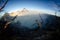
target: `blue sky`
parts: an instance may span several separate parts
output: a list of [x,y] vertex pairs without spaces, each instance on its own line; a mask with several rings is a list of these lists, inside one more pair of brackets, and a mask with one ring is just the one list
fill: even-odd
[[5,7],[4,9],[6,12],[18,10],[23,9],[23,8],[37,10],[35,9],[42,10],[49,10],[54,11],[55,9],[53,5],[55,4],[52,2],[60,3],[60,1],[58,0],[9,0],[9,1]]
[[32,9],[46,9],[53,10],[52,6],[52,2],[51,1],[47,1],[47,0],[46,1],[42,0],[10,0],[7,4],[5,8],[5,9],[9,11],[10,10],[15,10],[23,8]]

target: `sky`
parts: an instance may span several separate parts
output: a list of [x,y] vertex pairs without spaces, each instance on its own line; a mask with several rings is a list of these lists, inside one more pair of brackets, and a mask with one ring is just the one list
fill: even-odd
[[53,11],[57,10],[56,5],[55,6],[54,2],[60,5],[60,1],[58,0],[9,0],[4,9],[5,12],[10,12],[23,9],[24,8],[34,10],[42,10],[44,12],[55,12]]

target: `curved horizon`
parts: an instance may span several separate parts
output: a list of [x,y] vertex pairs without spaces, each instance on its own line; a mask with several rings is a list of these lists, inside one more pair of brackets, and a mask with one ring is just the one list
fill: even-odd
[[[54,1],[50,0],[9,0],[9,1],[5,7],[4,10],[4,12],[11,12],[19,10],[22,10],[24,8],[31,10],[35,10],[39,11],[39,10],[43,12],[48,13],[54,14],[57,9],[55,9],[56,7],[57,6],[53,3],[56,2],[58,4],[60,4],[60,1],[58,0],[52,0]],[[58,15],[60,15],[59,12]]]

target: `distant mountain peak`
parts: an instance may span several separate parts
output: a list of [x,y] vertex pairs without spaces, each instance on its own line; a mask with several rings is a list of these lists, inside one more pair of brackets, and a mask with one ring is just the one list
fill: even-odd
[[23,10],[28,10],[25,8],[23,8]]
[[26,15],[30,15],[34,14],[32,15],[39,13],[38,11],[31,10],[24,8],[23,9],[19,11],[20,10],[10,13],[10,16],[17,16],[15,15],[22,16]]
[[30,11],[25,8],[22,8],[24,9],[20,12],[28,12]]

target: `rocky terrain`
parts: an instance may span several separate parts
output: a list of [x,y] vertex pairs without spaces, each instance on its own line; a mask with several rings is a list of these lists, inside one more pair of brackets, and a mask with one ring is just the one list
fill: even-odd
[[[4,24],[7,22],[3,21],[0,20],[0,23],[1,21],[0,25],[2,28],[0,28],[0,39],[3,40],[55,40],[56,38],[56,40],[60,39],[59,37],[60,35],[60,20],[59,22],[60,18],[60,17],[58,17],[51,15],[43,14],[48,17],[47,18],[47,19],[43,21],[47,22],[42,25],[45,25],[41,27],[41,28],[37,26],[37,27],[33,29],[28,29],[30,28],[23,26],[25,25],[20,25],[22,24],[18,21],[19,22],[12,22],[11,25],[10,23],[6,29],[3,29],[3,25],[4,27],[3,23]],[[2,24],[2,25],[1,26],[1,24]]]

